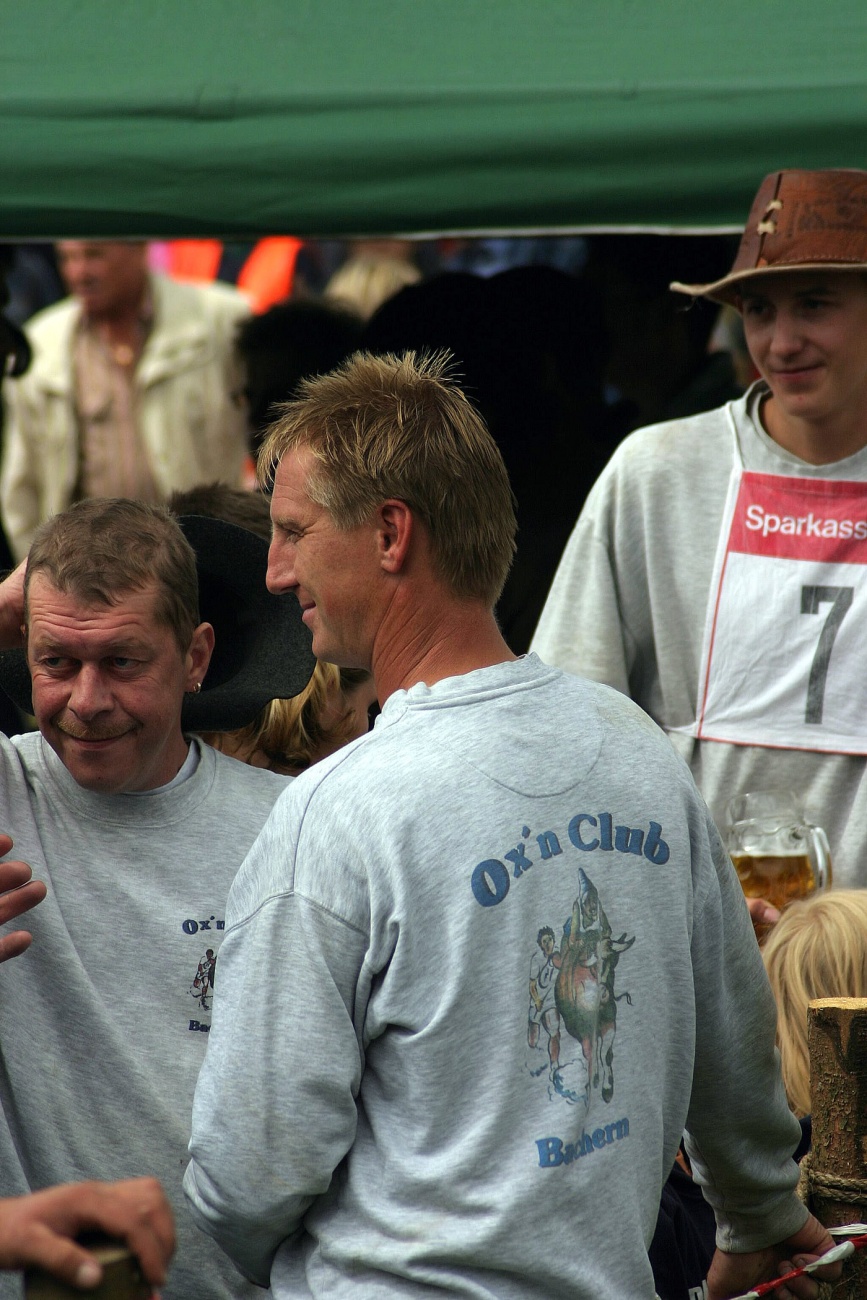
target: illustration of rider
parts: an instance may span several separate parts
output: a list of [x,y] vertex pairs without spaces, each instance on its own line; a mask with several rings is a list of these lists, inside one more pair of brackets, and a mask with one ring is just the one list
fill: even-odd
[[199,1003],[203,1011],[211,1010],[211,1001],[214,984],[216,961],[216,957],[213,949],[208,948],[198,964],[197,971],[190,989],[190,993]]
[[548,1041],[548,1055],[552,1069],[558,1065],[560,1046],[560,1018],[555,999],[555,984],[561,961],[560,954],[555,945],[555,935],[550,927],[546,926],[539,930],[537,937],[539,952],[534,953],[530,964],[528,1028],[528,1043],[531,1048],[538,1046],[540,1025],[545,1029]]
[[[615,972],[621,954],[633,945],[636,936],[628,938],[625,932],[615,939],[597,890],[582,868],[578,870],[579,888],[570,917],[565,922],[559,950],[555,947],[554,931],[548,926],[540,930],[537,941],[543,955],[535,954],[531,968],[531,1003],[528,1039],[532,1048],[538,1041],[538,1024],[542,1023],[548,1033],[551,1076],[554,1091],[570,1101],[588,1105],[592,1088],[601,1087],[602,1101],[609,1103],[614,1093],[613,1064],[617,1003],[624,999],[631,1005],[630,993],[615,994]],[[579,1081],[575,1087],[565,1079],[566,1066],[573,1063],[562,1060],[565,1049],[561,1039],[561,1026],[581,1047]],[[553,1016],[549,1014],[551,986],[553,982]]]

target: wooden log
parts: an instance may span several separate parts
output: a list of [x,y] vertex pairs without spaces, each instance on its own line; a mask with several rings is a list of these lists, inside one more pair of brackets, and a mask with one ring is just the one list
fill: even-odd
[[[810,1208],[825,1226],[831,1227],[867,1221],[867,999],[833,998],[811,1001],[808,1012],[808,1040],[810,1060],[812,1120],[812,1149],[809,1176]],[[835,1300],[863,1300],[867,1293],[867,1259],[862,1251],[844,1265],[843,1278],[826,1293]]]

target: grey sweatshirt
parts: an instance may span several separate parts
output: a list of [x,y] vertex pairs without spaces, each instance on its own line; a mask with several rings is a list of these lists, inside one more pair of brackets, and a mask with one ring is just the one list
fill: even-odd
[[[590,493],[559,566],[531,648],[545,661],[613,686],[632,697],[665,729],[688,726],[696,716],[701,651],[715,555],[734,456],[731,420],[735,426],[745,467],[762,473],[840,480],[867,480],[867,449],[834,464],[815,467],[793,456],[768,437],[755,415],[761,384],[742,399],[716,411],[639,430],[621,445]],[[681,733],[670,738],[686,762],[719,825],[729,798],[747,791],[786,788],[800,794],[814,820],[829,832],[836,884],[851,887],[867,886],[867,787],[864,757],[695,740]]]
[[373,732],[296,780],[279,802],[231,888],[212,1033],[196,1093],[186,1190],[196,1218],[250,1275],[278,1297],[454,1295],[518,1300],[653,1295],[646,1249],[655,1225],[661,1187],[688,1123],[697,1170],[718,1213],[720,1243],[746,1249],[783,1238],[802,1224],[806,1213],[792,1192],[798,1174],[790,1155],[800,1134],[784,1100],[774,1048],[774,1008],[739,886],[688,771],[655,725],[622,695],[545,667],[532,656],[391,696]]
[[[153,1174],[162,1179],[178,1218],[178,1250],[163,1300],[221,1300],[254,1292],[188,1218],[180,1186],[186,1156],[193,1091],[210,1027],[213,990],[204,975],[222,941],[228,885],[287,780],[228,759],[199,742],[200,762],[190,779],[156,794],[104,796],[81,789],[38,733],[7,741],[0,736],[0,824],[15,840],[12,856],[26,860],[48,885],[48,898],[25,919],[34,941],[25,955],[0,965],[0,1194],[8,1195],[62,1181]],[[0,1295],[17,1294],[17,1279],[6,1273],[0,1282]]]

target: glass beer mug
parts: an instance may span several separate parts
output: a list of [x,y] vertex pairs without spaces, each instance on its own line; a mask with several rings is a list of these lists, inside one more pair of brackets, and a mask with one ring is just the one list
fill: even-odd
[[731,800],[727,807],[726,846],[731,857],[745,895],[749,898],[763,898],[781,911],[789,902],[830,886],[832,869],[829,845],[825,831],[807,821],[796,794],[784,791],[748,793]]

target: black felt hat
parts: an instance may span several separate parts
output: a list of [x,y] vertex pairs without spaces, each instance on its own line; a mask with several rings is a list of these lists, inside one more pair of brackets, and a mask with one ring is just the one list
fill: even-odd
[[[184,698],[182,725],[185,731],[229,731],[251,724],[268,700],[295,696],[307,685],[316,662],[311,647],[311,633],[301,621],[301,610],[295,595],[271,595],[265,585],[269,544],[251,531],[221,520],[200,516],[183,516],[178,521],[197,556],[201,620],[214,625],[215,647],[201,692]],[[22,711],[32,715],[31,680],[23,649],[0,651],[0,686]]]

